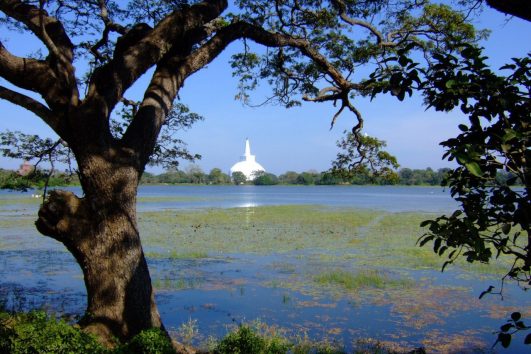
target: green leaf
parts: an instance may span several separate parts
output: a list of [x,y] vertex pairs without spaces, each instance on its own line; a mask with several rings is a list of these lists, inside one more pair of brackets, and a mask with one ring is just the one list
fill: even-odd
[[459,124],[458,127],[461,131],[465,132],[468,131],[468,127],[464,124]]
[[506,333],[501,333],[498,335],[498,339],[501,343],[504,348],[508,348],[510,345],[512,337],[510,334]]
[[504,224],[503,224],[501,228],[503,233],[506,235],[510,232],[511,228],[511,225],[507,223],[506,223]]
[[511,129],[505,129],[505,133],[502,139],[503,142],[506,142],[518,136],[517,132]]
[[480,166],[477,162],[467,162],[469,163],[465,163],[465,166],[468,171],[473,175],[477,177],[482,177],[483,173]]
[[502,332],[506,332],[510,330],[510,329],[514,327],[514,325],[510,323],[509,323],[502,325],[500,328],[500,329]]
[[519,329],[525,329],[528,327],[526,327],[524,322],[522,321],[517,321],[516,323],[516,327]]
[[511,319],[514,321],[519,321],[521,318],[521,313],[517,312],[513,312],[511,315]]
[[419,242],[419,247],[422,247],[423,246],[428,242],[434,239],[436,237],[432,235],[429,236],[425,237]]
[[403,55],[401,56],[400,56],[398,60],[399,64],[403,67],[407,65],[410,61],[411,60],[407,57]]
[[447,82],[446,80],[445,87],[449,89],[451,89],[454,85],[455,87],[456,81],[454,80],[448,80]]
[[425,227],[433,222],[432,220],[424,220],[426,221],[422,221],[420,224],[420,227]]
[[434,244],[433,249],[436,254],[439,249],[441,245],[442,240],[441,238],[437,238],[434,242]]

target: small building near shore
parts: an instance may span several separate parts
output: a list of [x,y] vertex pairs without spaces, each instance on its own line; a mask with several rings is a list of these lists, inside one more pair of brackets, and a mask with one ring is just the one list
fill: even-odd
[[20,165],[19,170],[18,168],[17,173],[21,176],[26,176],[30,174],[35,170],[35,166],[30,163],[29,161],[24,161],[22,165]]
[[256,161],[256,155],[251,155],[250,144],[249,139],[246,139],[244,156],[243,154],[240,158],[240,161],[233,165],[230,170],[231,178],[234,172],[239,172],[243,173],[246,177],[248,181],[254,179],[257,174],[264,173],[265,169]]

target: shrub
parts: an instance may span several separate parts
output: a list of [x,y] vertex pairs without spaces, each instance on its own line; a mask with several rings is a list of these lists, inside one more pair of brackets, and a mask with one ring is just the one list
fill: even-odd
[[280,338],[266,338],[261,336],[248,326],[242,325],[235,331],[223,338],[214,351],[217,354],[284,354],[288,352],[290,348],[290,345]]
[[151,329],[145,330],[140,333],[131,339],[131,341],[116,349],[114,353],[118,354],[169,354],[175,354],[175,350],[172,345],[171,341],[163,331],[157,328],[153,328]]
[[16,354],[37,353],[103,353],[107,350],[99,344],[94,337],[79,330],[70,325],[63,320],[57,320],[53,318],[49,318],[45,312],[41,311],[35,311],[27,313],[22,313],[11,315],[4,312],[0,313],[0,352]]

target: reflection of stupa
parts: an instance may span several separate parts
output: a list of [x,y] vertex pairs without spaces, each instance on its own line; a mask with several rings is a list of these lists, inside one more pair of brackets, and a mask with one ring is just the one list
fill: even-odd
[[252,180],[257,172],[265,172],[265,170],[260,164],[256,162],[256,158],[255,155],[251,155],[249,139],[246,139],[245,154],[240,157],[240,161],[235,164],[231,167],[230,171],[231,177],[233,173],[238,171],[243,173],[246,176],[247,180]]

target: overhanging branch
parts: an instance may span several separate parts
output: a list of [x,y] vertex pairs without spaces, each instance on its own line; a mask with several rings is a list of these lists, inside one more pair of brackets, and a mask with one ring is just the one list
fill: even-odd
[[32,112],[41,118],[47,124],[56,131],[58,130],[58,120],[51,110],[47,107],[41,103],[27,96],[9,89],[3,86],[0,86],[0,98],[8,101],[24,108]]

